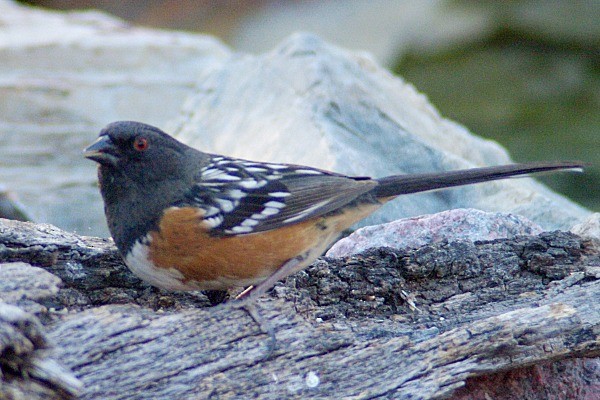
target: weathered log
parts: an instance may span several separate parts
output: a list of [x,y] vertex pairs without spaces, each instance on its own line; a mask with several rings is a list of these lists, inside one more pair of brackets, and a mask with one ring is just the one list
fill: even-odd
[[[259,313],[276,331],[277,345],[271,358],[265,359],[269,339],[249,316],[232,302],[209,307],[210,301],[203,293],[169,293],[151,288],[127,272],[110,241],[76,236],[49,226],[0,220],[0,262],[27,262],[60,277],[64,286],[57,292],[46,287],[43,294],[26,298],[13,296],[8,301],[22,307],[34,301],[49,311],[35,311],[44,322],[47,336],[56,345],[51,357],[70,370],[82,381],[81,399],[286,398],[443,398],[454,394],[467,383],[498,373],[559,362],[578,363],[569,359],[600,356],[600,245],[596,241],[561,232],[482,242],[438,243],[406,251],[378,249],[343,259],[321,259],[308,269],[288,278],[258,302]],[[598,390],[598,372],[591,380],[577,382],[579,394]],[[27,287],[26,281],[3,274],[0,292],[9,284]],[[560,385],[543,390],[561,391]],[[40,382],[22,377],[32,385]],[[4,394],[5,386],[0,386],[0,399]],[[24,271],[35,268],[20,264]]]
[[[50,350],[48,340],[40,323],[34,316],[23,311],[18,307],[0,302],[0,398],[5,399],[70,399],[80,391],[81,383],[72,374],[57,363]],[[14,267],[23,269],[21,265],[17,266],[5,264],[0,270],[1,274]],[[36,279],[36,282],[40,282],[44,279]]]

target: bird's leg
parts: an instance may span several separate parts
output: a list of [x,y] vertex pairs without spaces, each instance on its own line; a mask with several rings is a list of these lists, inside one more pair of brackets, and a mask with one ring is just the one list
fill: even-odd
[[265,322],[258,310],[256,304],[257,299],[272,287],[278,281],[296,271],[296,267],[300,264],[303,259],[300,256],[289,260],[285,263],[264,281],[256,286],[251,286],[245,290],[235,298],[240,301],[236,304],[245,311],[255,322],[259,327],[261,331],[269,336],[269,343],[267,346],[267,353],[264,359],[266,360],[271,357],[275,350],[277,342],[274,329],[271,324]]
[[236,300],[240,300],[245,298],[245,297],[249,296],[253,289],[254,289],[254,285],[250,285],[235,297]]
[[261,296],[274,286],[276,282],[297,271],[297,268],[304,259],[303,257],[299,256],[289,260],[286,262],[272,274],[259,284],[255,286],[251,286],[235,297],[239,300],[249,298],[257,298]]
[[243,309],[252,319],[259,327],[260,331],[265,334],[269,336],[269,341],[267,345],[267,351],[263,359],[265,361],[271,358],[276,348],[276,341],[275,331],[271,324],[265,321],[264,317],[262,317],[257,307],[256,298],[248,298],[241,301],[233,303],[236,308]]

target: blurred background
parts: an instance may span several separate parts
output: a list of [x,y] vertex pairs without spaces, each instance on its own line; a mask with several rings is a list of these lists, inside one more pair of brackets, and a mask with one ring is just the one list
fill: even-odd
[[543,178],[544,182],[592,210],[600,211],[600,0],[531,0],[493,1],[477,0],[331,0],[327,1],[291,0],[157,0],[139,1],[95,0],[39,0],[22,3],[60,10],[99,9],[138,25],[199,32],[214,35],[237,51],[258,53],[269,50],[295,30],[313,32],[328,41],[344,47],[372,53],[377,61],[416,86],[445,116],[466,126],[475,134],[496,140],[506,146],[516,161],[574,159],[585,161],[591,164],[584,175],[560,174]]

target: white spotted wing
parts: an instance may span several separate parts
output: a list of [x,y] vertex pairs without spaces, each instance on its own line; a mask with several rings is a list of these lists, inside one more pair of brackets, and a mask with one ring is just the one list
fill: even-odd
[[360,177],[355,178],[307,167],[288,164],[261,163],[215,156],[210,164],[201,170],[194,187],[177,206],[197,206],[205,210],[204,221],[210,228],[211,234],[222,236],[266,231],[326,214],[354,201],[360,196],[370,191],[377,183],[368,178]]

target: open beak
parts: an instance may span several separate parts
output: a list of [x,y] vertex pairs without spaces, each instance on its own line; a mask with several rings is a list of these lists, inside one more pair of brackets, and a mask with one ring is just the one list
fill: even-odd
[[101,135],[96,141],[86,148],[84,149],[83,153],[84,157],[99,163],[103,165],[107,165],[116,166],[117,164],[118,158],[115,146],[108,135]]

